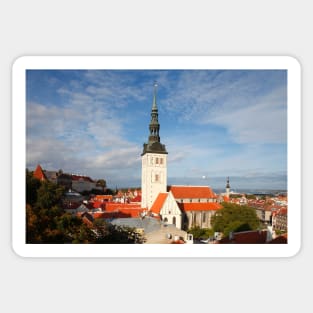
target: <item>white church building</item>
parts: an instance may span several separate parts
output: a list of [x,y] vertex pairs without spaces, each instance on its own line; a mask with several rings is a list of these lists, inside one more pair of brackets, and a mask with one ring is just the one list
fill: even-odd
[[217,201],[217,196],[209,186],[167,186],[167,157],[168,153],[164,144],[161,143],[159,134],[160,126],[158,119],[157,94],[157,86],[155,83],[154,88],[153,101],[151,113],[151,120],[149,126],[150,133],[148,139],[148,143],[144,143],[141,156],[142,160],[141,207],[147,210],[148,214],[159,218],[165,223],[172,224],[181,229],[188,229],[197,225],[202,228],[211,227],[211,218],[221,206]]

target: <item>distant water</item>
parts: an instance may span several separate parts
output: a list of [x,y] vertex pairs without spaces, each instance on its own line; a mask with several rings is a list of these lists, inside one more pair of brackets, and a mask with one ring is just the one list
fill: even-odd
[[[287,194],[287,190],[277,189],[279,190],[273,189],[240,189],[232,190],[231,188],[231,192],[237,193],[252,194],[269,195],[283,194]],[[219,194],[220,193],[225,193],[225,188],[215,188],[217,189],[213,189],[215,193]]]

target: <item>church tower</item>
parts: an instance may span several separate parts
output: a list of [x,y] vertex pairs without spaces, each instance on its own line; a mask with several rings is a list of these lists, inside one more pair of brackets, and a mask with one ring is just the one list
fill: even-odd
[[226,191],[226,195],[229,199],[230,195],[230,188],[229,177],[227,178]]
[[144,208],[150,209],[154,201],[160,193],[163,193],[167,191],[167,153],[165,145],[161,144],[159,135],[160,125],[158,121],[158,110],[156,98],[157,98],[157,85],[155,82],[154,87],[153,101],[151,113],[151,120],[149,126],[150,136],[149,134],[148,143],[144,143],[143,147],[143,151],[141,155],[142,159],[142,183],[141,181],[142,196],[141,207]]

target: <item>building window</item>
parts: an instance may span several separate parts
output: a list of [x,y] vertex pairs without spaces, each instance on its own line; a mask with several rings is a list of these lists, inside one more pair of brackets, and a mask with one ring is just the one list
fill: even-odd
[[158,182],[159,180],[159,175],[157,174],[155,174],[155,181]]
[[176,226],[176,217],[174,215],[173,219],[173,223],[172,224]]
[[204,211],[202,214],[202,220],[204,224],[206,220],[206,214]]
[[196,213],[194,213],[193,216],[193,226],[196,226]]
[[159,165],[159,158],[157,158],[155,160],[157,165],[158,163]]

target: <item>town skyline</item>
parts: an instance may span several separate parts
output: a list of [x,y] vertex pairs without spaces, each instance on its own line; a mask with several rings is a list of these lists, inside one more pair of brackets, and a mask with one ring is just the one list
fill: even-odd
[[98,179],[104,178],[110,188],[121,187],[141,186],[141,156],[143,144],[148,140],[154,81],[158,82],[157,102],[159,111],[160,137],[168,152],[168,184],[207,185],[219,189],[225,187],[226,177],[230,177],[232,189],[287,189],[287,71],[283,70],[92,70],[27,70],[26,82],[27,156],[26,167],[33,170],[39,163],[45,170],[55,170],[62,169],[67,172],[76,173]]

